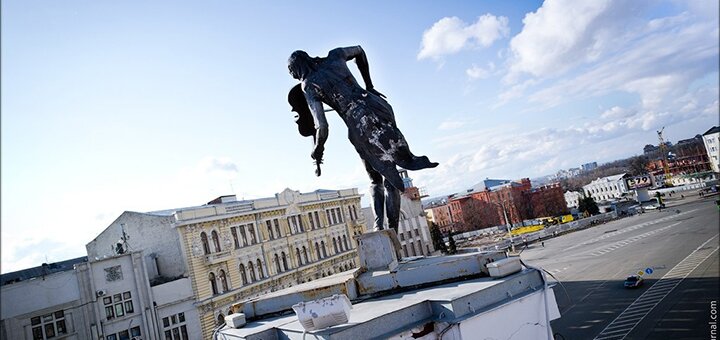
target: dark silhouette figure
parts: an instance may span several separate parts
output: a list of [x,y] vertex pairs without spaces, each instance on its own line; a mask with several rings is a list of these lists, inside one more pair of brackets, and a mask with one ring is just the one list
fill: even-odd
[[[310,57],[305,51],[294,51],[288,61],[289,72],[293,78],[300,80],[301,84],[291,89],[288,99],[294,111],[298,113],[296,122],[302,135],[306,136],[313,135],[314,145],[311,155],[316,164],[316,175],[321,176],[320,167],[328,134],[328,126],[323,107],[323,102],[337,112],[348,128],[348,138],[360,156],[371,180],[371,192],[375,217],[374,230],[383,230],[384,211],[388,215],[388,227],[397,230],[400,208],[400,193],[404,191],[404,184],[398,173],[397,166],[409,170],[418,170],[435,167],[439,164],[431,161],[425,156],[415,156],[410,150],[408,144],[396,124],[392,108],[381,93],[374,89],[369,73],[369,65],[364,51],[360,46],[332,49],[326,57]],[[365,84],[365,89],[359,85],[347,66],[347,61],[354,59]]]

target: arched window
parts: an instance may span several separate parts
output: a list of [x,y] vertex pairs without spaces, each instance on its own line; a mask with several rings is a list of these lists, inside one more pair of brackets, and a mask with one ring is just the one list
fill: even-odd
[[228,285],[226,275],[224,271],[225,270],[220,270],[219,273],[219,277],[223,291],[224,292],[228,291]]
[[204,253],[205,255],[210,254],[210,249],[207,235],[205,232],[201,232],[201,240],[203,248]]
[[251,260],[248,264],[248,268],[250,276],[251,281],[253,282],[257,281],[257,280],[253,263]]
[[243,264],[240,264],[239,266],[239,270],[242,283],[242,284],[246,284],[248,283],[247,278],[245,267]]
[[298,264],[298,266],[302,266],[303,264],[301,254],[299,248],[297,248],[295,249],[296,253],[296,256]]
[[324,241],[325,240],[321,241],[321,248],[323,256],[323,258],[327,257],[327,252]]
[[224,315],[221,313],[220,313],[217,318],[217,321],[216,326],[221,326],[225,324]]
[[260,259],[257,259],[256,264],[257,264],[257,268],[259,276],[260,279],[264,279],[265,276],[264,273],[263,267],[261,262]]
[[304,245],[302,248],[303,249],[304,261],[305,263],[309,263],[307,249]]
[[215,275],[211,272],[209,275],[209,279],[211,286],[212,294],[214,295],[218,294],[218,289]]
[[348,244],[346,235],[342,235],[344,236],[342,237],[345,250],[349,250],[350,248],[349,249],[349,244]]
[[338,247],[338,245],[336,240],[334,237],[332,238],[333,244],[334,254],[337,254],[339,252]]
[[219,238],[217,233],[214,229],[211,234],[213,244],[216,252],[220,252],[221,251]]
[[277,274],[278,273],[282,272],[282,268],[280,267],[279,256],[276,254],[274,254],[274,259],[276,270]]
[[284,271],[288,270],[287,260],[286,255],[283,251],[281,254]]
[[321,255],[321,253],[320,248],[318,243],[316,241],[315,245],[316,253],[317,256],[316,256],[318,260],[322,258]]

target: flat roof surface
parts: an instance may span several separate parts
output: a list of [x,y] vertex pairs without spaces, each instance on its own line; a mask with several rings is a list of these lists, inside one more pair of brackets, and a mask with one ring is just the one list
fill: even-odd
[[[322,339],[338,337],[357,336],[365,338],[392,334],[429,320],[452,320],[478,314],[485,310],[520,297],[524,293],[535,292],[543,282],[537,270],[527,269],[518,273],[502,278],[483,277],[394,293],[388,295],[354,300],[347,323],[307,333],[314,339]],[[244,327],[237,329],[226,327],[220,332],[228,338],[275,338],[275,332],[283,333],[280,338],[303,336],[304,329],[293,311],[285,314],[247,323]],[[513,297],[509,297],[504,293],[514,290]],[[275,293],[288,293],[286,289]]]

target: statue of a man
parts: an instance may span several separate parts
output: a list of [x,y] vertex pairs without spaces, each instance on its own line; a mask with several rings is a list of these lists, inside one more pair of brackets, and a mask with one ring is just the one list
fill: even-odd
[[[373,210],[375,215],[374,230],[383,230],[384,209],[388,218],[388,227],[397,231],[400,209],[400,193],[404,191],[404,185],[396,166],[409,170],[417,170],[436,167],[438,163],[432,162],[425,156],[414,156],[396,124],[392,107],[383,99],[384,95],[374,89],[369,73],[369,65],[363,49],[359,46],[332,49],[326,57],[310,57],[305,51],[294,51],[288,61],[289,72],[293,78],[297,79],[302,83],[292,89],[289,96],[289,101],[294,111],[298,112],[298,123],[301,134],[314,136],[314,147],[311,154],[317,165],[316,173],[319,177],[325,142],[328,136],[328,126],[323,107],[323,102],[338,113],[348,127],[348,137],[360,156],[371,180],[371,190]],[[359,85],[347,66],[347,61],[354,59],[365,84],[365,89]],[[308,126],[312,120],[313,127]]]

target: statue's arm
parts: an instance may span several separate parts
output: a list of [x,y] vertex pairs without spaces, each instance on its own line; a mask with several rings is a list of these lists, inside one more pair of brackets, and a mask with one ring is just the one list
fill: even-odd
[[307,102],[313,117],[316,132],[314,140],[314,146],[311,157],[317,161],[321,161],[324,153],[324,145],[328,136],[328,125],[324,111],[322,102],[315,97],[312,91],[305,91]]
[[369,69],[369,63],[365,53],[361,46],[355,46],[351,47],[347,47],[338,49],[342,52],[345,59],[347,61],[354,59],[362,77],[367,91],[383,97],[386,97],[376,90],[375,90],[370,76]]

